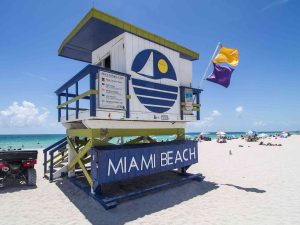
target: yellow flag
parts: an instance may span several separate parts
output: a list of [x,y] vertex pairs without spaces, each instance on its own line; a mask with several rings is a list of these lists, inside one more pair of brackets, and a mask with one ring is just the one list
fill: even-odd
[[227,48],[222,46],[217,56],[215,57],[214,62],[214,63],[218,64],[219,63],[223,63],[225,62],[231,65],[232,66],[237,66],[239,62],[238,51],[237,49]]

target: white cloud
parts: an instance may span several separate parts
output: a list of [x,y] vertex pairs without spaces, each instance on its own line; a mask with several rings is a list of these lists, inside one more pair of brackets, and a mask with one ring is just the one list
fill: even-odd
[[282,5],[287,4],[289,0],[276,0],[274,1],[273,1],[261,9],[262,12],[270,9],[271,8]]
[[243,107],[241,106],[239,106],[235,108],[235,111],[240,114],[243,112]]
[[52,128],[62,128],[62,124],[58,122],[52,122],[48,125]]
[[212,126],[214,121],[216,117],[218,117],[222,115],[218,110],[213,110],[211,114],[209,116],[205,117],[199,121],[191,123],[188,126],[188,130],[199,131],[200,129],[207,128]]
[[255,123],[254,121],[254,126],[259,127],[263,127],[267,125],[265,122],[261,121],[256,121]]
[[213,110],[213,113],[212,111],[211,117],[214,117],[221,116],[221,113],[217,110]]
[[23,101],[22,103],[14,102],[5,110],[0,111],[0,119],[2,120],[2,124],[4,124],[8,126],[9,127],[30,127],[37,126],[43,124],[46,120],[48,116],[49,113],[47,109],[43,107],[41,109],[37,107],[32,103],[27,101]]

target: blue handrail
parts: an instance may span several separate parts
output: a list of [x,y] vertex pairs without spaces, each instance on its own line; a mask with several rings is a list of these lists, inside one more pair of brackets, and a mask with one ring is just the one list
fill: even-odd
[[[92,91],[96,90],[96,83],[97,75],[98,71],[104,71],[127,77],[127,90],[126,94],[129,95],[129,83],[130,75],[120,72],[93,65],[88,65],[68,81],[55,91],[55,92],[58,97],[58,103],[59,107],[62,104],[66,106],[66,108],[58,107],[58,121],[61,122],[61,110],[64,109],[66,110],[66,120],[70,119],[69,118],[69,110],[76,110],[76,119],[78,119],[79,111],[84,110],[79,108],[79,99],[86,99],[90,101],[90,116],[92,117],[96,116],[96,93]],[[92,92],[80,94],[79,95],[78,90],[79,82],[89,74],[89,85]],[[76,98],[77,96],[75,108],[70,108],[68,100],[73,100],[70,98]],[[75,93],[69,93],[69,88],[75,84]],[[127,106],[126,117],[129,117],[129,101],[127,98]],[[61,97],[66,97],[66,103],[62,103]]]
[[53,163],[54,153],[57,151],[62,149],[62,147],[66,146],[67,142],[67,138],[66,137],[56,142],[43,150],[44,156],[44,176],[47,172],[47,168],[48,152],[50,156],[50,177],[53,177]]

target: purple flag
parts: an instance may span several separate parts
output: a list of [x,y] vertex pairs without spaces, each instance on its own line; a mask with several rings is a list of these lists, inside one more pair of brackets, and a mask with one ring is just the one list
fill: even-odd
[[214,64],[214,70],[212,74],[207,78],[207,80],[221,85],[227,88],[230,84],[231,75],[234,70],[234,69],[229,67],[223,66],[216,64]]

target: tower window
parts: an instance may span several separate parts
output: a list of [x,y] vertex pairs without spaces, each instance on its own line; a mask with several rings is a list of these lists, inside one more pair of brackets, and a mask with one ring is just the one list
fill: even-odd
[[104,63],[103,64],[104,68],[112,69],[111,68],[111,59],[110,55],[104,59]]

